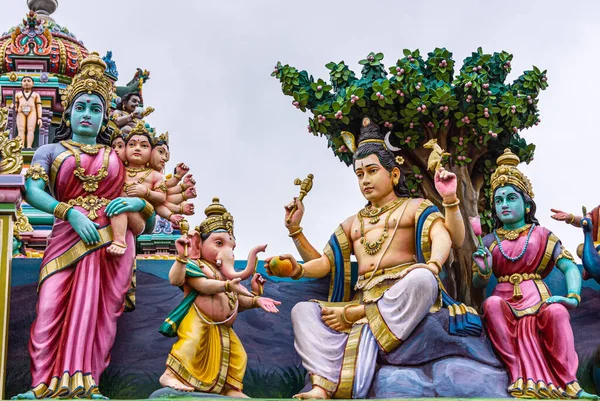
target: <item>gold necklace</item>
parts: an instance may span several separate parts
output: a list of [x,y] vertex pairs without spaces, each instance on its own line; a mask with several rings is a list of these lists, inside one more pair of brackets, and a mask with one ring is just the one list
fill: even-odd
[[104,147],[104,145],[96,144],[85,144],[77,143],[71,139],[66,141],[73,146],[77,147],[86,154],[93,155],[97,154],[102,147]]
[[[394,205],[387,209],[386,211],[390,210],[386,217],[384,225],[384,231],[378,239],[373,242],[367,241],[365,237],[364,228],[364,221],[359,212],[360,227],[361,233],[360,243],[362,244],[364,248],[366,253],[370,255],[374,255],[380,251],[383,244],[388,236],[388,226],[389,220],[393,212],[403,204],[406,198],[398,198],[402,201],[398,202],[394,201]],[[376,220],[379,221],[379,218]]]
[[517,229],[508,229],[500,228],[496,229],[496,233],[500,236],[501,236],[505,239],[512,241],[518,239],[521,233],[528,230],[531,226],[531,224],[527,224]]
[[103,160],[103,164],[96,174],[88,175],[84,168],[81,165],[81,156],[77,148],[66,142],[65,140],[60,143],[73,154],[75,158],[76,168],[73,173],[73,175],[82,181],[84,190],[87,192],[92,193],[98,189],[99,182],[106,177],[108,174],[107,170],[110,152],[105,150]]
[[362,218],[370,218],[370,224],[375,224],[380,221],[380,216],[389,210],[394,209],[406,199],[404,198],[396,198],[395,200],[387,204],[380,208],[376,208],[371,205],[364,208],[359,211],[359,216]]
[[136,176],[138,173],[146,171],[150,169],[146,167],[137,167],[139,168],[131,167],[126,167],[126,170],[128,174],[128,176],[132,178]]

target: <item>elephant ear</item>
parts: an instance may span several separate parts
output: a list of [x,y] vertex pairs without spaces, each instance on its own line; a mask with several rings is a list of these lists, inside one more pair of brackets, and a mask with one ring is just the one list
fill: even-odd
[[202,255],[201,248],[202,250],[202,241],[200,233],[196,230],[192,230],[187,237],[191,240],[190,248],[188,252],[189,258],[194,260],[201,259]]

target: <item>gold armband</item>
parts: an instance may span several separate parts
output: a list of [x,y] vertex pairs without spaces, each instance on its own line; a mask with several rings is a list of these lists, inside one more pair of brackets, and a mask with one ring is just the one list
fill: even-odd
[[429,263],[435,264],[438,268],[439,271],[437,272],[440,273],[443,269],[443,265],[438,260],[434,259],[431,259],[427,261],[426,264],[431,264]]
[[48,185],[49,181],[49,178],[46,172],[39,163],[36,163],[29,168],[25,174],[25,178],[31,178],[35,180],[40,179],[44,180]]
[[188,263],[188,259],[184,259],[179,257],[178,255],[176,258],[176,261],[184,265],[186,265]]
[[303,277],[304,277],[305,273],[305,270],[302,264],[298,264],[300,267],[300,272],[294,276],[289,277],[292,278],[294,280],[298,280]]
[[565,258],[569,260],[574,261],[574,259],[571,253],[563,247],[562,246],[561,252],[556,259],[556,261],[557,263],[560,259]]
[[341,318],[344,324],[351,326],[354,324],[348,320],[346,316],[346,312],[349,307],[354,306],[353,304],[349,304],[344,306],[341,314]]
[[145,206],[140,212],[140,216],[145,220],[149,219],[152,216],[154,212],[154,208],[148,201],[144,200],[145,204]]
[[162,181],[161,183],[153,188],[153,190],[159,190],[165,193],[167,193],[168,189],[167,184],[166,186],[166,181]]
[[292,232],[288,234],[289,237],[293,237],[299,234],[303,231],[303,228],[301,227],[300,226],[297,230]]
[[458,206],[460,203],[460,199],[457,199],[455,202],[448,204],[444,202],[442,202],[442,206],[445,208],[450,208]]
[[66,221],[67,219],[67,214],[70,209],[72,209],[73,206],[63,202],[60,202],[55,208],[53,212],[53,215],[57,218]]
[[581,303],[581,299],[580,295],[579,295],[575,293],[570,293],[565,297],[575,299],[578,301],[578,304]]

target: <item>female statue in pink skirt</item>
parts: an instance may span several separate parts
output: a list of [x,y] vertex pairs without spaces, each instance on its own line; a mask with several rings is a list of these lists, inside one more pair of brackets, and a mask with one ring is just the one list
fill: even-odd
[[[496,227],[493,232],[483,238],[483,243],[473,255],[473,284],[479,288],[485,287],[491,274],[495,275],[498,282],[492,294],[484,303],[484,321],[492,344],[508,369],[510,380],[508,391],[513,397],[528,398],[598,398],[582,390],[576,378],[578,362],[568,310],[576,307],[580,303],[581,275],[571,255],[552,232],[540,226],[535,217],[535,206],[531,182],[517,167],[520,161],[518,157],[507,149],[498,159],[498,167],[492,176],[493,210]],[[555,265],[565,275],[568,291],[567,296],[553,296],[543,281]]]

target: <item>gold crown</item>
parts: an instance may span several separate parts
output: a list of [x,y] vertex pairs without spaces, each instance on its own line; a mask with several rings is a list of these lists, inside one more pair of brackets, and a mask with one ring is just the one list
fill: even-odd
[[513,153],[507,148],[501,156],[497,160],[497,164],[498,166],[491,177],[492,192],[496,190],[499,187],[507,185],[513,185],[528,195],[533,199],[534,195],[531,183],[529,180],[517,167],[520,162],[519,157]]
[[127,142],[132,136],[137,135],[147,135],[151,138],[153,139],[153,136],[147,126],[144,120],[137,120],[136,124],[130,131],[126,133],[124,137],[124,141]]
[[205,210],[206,218],[196,230],[203,234],[208,234],[220,230],[226,231],[233,236],[234,221],[232,216],[223,205],[219,203],[219,198],[213,198],[212,203]]
[[154,143],[155,145],[159,143],[160,142],[164,142],[168,147],[169,143],[169,136],[168,132],[164,132],[166,133],[161,134],[157,137],[154,138]]
[[92,52],[89,56],[82,61],[79,72],[75,76],[71,84],[66,87],[62,94],[62,104],[65,110],[70,106],[75,98],[82,93],[86,93],[90,94],[95,93],[102,97],[107,108],[109,107],[113,91],[113,83],[105,74],[106,64],[99,56],[98,52]]

